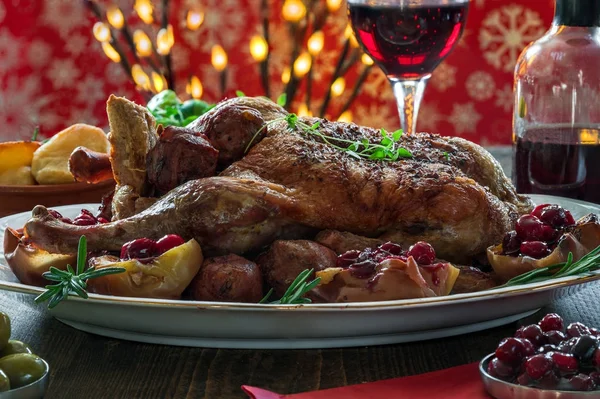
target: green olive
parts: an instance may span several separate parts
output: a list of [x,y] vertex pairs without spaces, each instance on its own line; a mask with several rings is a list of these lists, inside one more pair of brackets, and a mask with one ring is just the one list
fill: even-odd
[[40,379],[46,372],[46,366],[42,359],[35,355],[27,353],[20,353],[7,356],[0,359],[0,369],[8,376],[12,390],[29,384]]
[[7,344],[11,334],[11,325],[10,320],[7,314],[0,312],[0,350],[2,350]]
[[3,350],[0,350],[0,358],[10,355],[20,353],[33,353],[30,347],[26,344],[21,341],[15,340],[9,340],[7,345],[5,346]]
[[0,392],[2,392],[10,390],[10,382],[8,377],[1,369],[0,372]]

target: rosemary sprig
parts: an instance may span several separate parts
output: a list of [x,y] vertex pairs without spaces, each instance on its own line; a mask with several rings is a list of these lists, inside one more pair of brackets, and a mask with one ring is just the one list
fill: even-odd
[[[330,146],[358,159],[362,159],[388,161],[396,161],[400,158],[412,158],[412,153],[398,144],[403,132],[400,128],[390,134],[383,128],[380,130],[383,138],[379,143],[370,143],[368,139],[364,138],[356,141],[333,137],[324,134],[317,130],[320,125],[320,120],[312,125],[301,122],[296,114],[291,113],[283,118],[279,118],[268,122],[257,131],[248,144],[245,150],[246,153],[258,135],[266,128],[277,122],[286,121],[291,130],[300,129],[303,133],[313,135],[318,137],[326,144]],[[348,145],[345,148],[335,143],[343,143]]]
[[77,295],[82,298],[87,299],[88,295],[86,291],[87,286],[86,281],[89,279],[123,272],[127,269],[120,267],[109,267],[96,270],[91,268],[85,271],[87,252],[87,242],[85,236],[81,236],[79,240],[76,271],[69,265],[67,265],[67,271],[52,267],[41,275],[48,280],[56,282],[55,284],[45,286],[46,291],[35,298],[34,302],[39,303],[49,301],[48,306],[49,310],[53,308],[70,295]]
[[272,287],[268,292],[259,302],[261,304],[265,303],[274,304],[304,304],[313,302],[309,298],[305,298],[304,295],[318,285],[320,281],[320,276],[309,282],[307,281],[314,269],[306,269],[299,274],[286,291],[282,297],[278,300],[270,302],[267,302],[273,292]]
[[526,284],[556,279],[564,277],[582,275],[588,275],[594,271],[600,270],[600,245],[577,261],[573,261],[573,253],[569,253],[566,262],[532,270],[515,277],[506,282],[502,287]]

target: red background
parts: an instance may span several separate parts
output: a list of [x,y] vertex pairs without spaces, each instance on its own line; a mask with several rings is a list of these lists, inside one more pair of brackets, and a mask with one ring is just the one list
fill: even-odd
[[[40,125],[43,136],[49,136],[72,123],[85,122],[106,128],[105,101],[110,92],[143,102],[119,64],[112,63],[103,54],[100,45],[91,34],[94,19],[81,0],[2,0],[0,7],[0,141],[28,138],[36,125]],[[540,36],[549,27],[553,12],[553,0],[472,0],[465,32],[460,43],[434,74],[427,88],[419,119],[419,130],[438,132],[445,135],[458,135],[483,144],[509,144],[511,135],[512,91],[512,74],[516,58],[525,45]],[[185,81],[190,74],[198,75],[204,86],[204,100],[212,102],[221,99],[218,74],[210,64],[210,50],[213,44],[222,44],[229,57],[227,95],[233,96],[237,89],[249,95],[263,95],[257,67],[248,50],[249,37],[259,32],[259,0],[173,0],[171,4],[171,22],[175,28],[174,65],[178,79],[176,90],[185,98]],[[396,128],[399,124],[391,89],[381,72],[374,67],[359,96],[351,108],[355,122],[376,127]],[[315,69],[315,110],[318,106],[342,45],[346,18],[345,6],[329,17],[325,50],[317,57]],[[271,80],[275,94],[282,91],[281,71],[289,62],[290,43],[286,25],[280,19],[281,0],[271,0],[272,37]],[[183,21],[188,8],[201,3],[206,15],[204,23],[196,32],[186,31]],[[133,28],[141,27],[153,38],[158,27],[144,25],[132,11],[133,0],[117,1]],[[334,99],[328,112],[333,118],[349,94],[358,70],[352,70],[348,78],[346,92],[341,97]],[[100,1],[103,8],[110,2]]]

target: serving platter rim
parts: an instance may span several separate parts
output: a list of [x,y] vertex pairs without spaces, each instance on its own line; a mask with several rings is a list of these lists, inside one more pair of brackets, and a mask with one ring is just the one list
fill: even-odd
[[[307,311],[330,311],[349,310],[356,311],[377,309],[422,308],[433,306],[448,306],[475,301],[509,297],[532,293],[547,291],[592,282],[600,279],[600,270],[587,275],[574,276],[553,280],[509,287],[502,287],[476,292],[425,298],[418,298],[384,301],[341,303],[332,303],[281,305],[228,302],[219,302],[149,298],[126,297],[95,294],[90,294],[88,299],[72,296],[66,300],[71,301],[81,301],[89,303],[112,305],[147,306],[174,308],[196,308],[200,310],[209,309],[267,311],[284,310]],[[36,295],[45,292],[43,288],[0,279],[0,290]],[[600,214],[600,205],[578,200],[546,195],[528,195],[537,203],[542,203],[535,198],[542,199],[546,202],[556,199],[563,202],[573,203],[593,209]],[[0,218],[0,242],[2,242],[5,228],[8,224],[7,219],[26,217],[31,212],[24,212]],[[97,208],[100,204],[74,204],[54,207],[59,211],[75,207],[92,209]],[[6,264],[2,250],[0,248],[0,269],[7,269],[8,273],[12,273]]]

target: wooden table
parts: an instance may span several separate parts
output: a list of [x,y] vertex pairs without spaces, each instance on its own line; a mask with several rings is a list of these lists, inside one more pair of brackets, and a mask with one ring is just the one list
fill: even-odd
[[467,335],[422,342],[383,346],[322,350],[225,350],[161,346],[110,339],[82,332],[69,327],[50,317],[41,306],[34,305],[31,296],[0,292],[0,310],[6,312],[13,320],[13,338],[28,342],[36,352],[51,364],[51,377],[47,398],[111,398],[143,399],[156,398],[246,398],[240,389],[241,384],[255,385],[283,393],[290,393],[329,388],[427,372],[477,361],[492,350],[501,338],[513,334],[518,325],[539,320],[546,312],[557,311],[569,322],[580,321],[593,326],[600,326],[600,306],[596,298],[600,297],[600,284],[590,284],[573,296],[556,301],[553,305],[519,323]]

